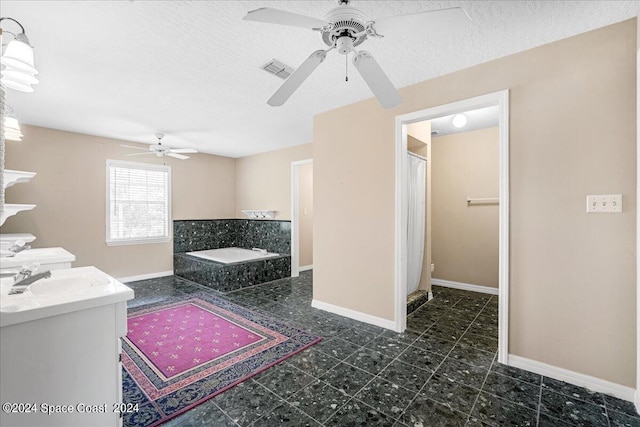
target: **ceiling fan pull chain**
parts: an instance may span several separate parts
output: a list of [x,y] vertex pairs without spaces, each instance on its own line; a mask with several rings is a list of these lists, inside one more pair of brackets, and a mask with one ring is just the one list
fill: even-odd
[[348,82],[348,54],[345,54],[345,81]]

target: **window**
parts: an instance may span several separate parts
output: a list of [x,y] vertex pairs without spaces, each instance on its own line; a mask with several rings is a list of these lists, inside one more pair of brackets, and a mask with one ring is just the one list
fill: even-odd
[[119,161],[107,160],[107,187],[106,244],[111,245],[165,242],[170,241],[171,171],[170,167],[157,165]]

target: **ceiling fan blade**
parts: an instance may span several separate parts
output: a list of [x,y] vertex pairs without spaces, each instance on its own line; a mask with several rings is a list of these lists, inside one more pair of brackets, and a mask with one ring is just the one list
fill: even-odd
[[318,50],[311,54],[285,81],[282,85],[272,96],[267,103],[272,106],[282,106],[289,98],[299,87],[324,60],[326,57],[327,52],[324,50]]
[[172,153],[177,153],[188,154],[186,153],[193,154],[198,153],[198,151],[194,149],[186,148],[182,149],[170,149],[169,152]]
[[248,12],[247,15],[242,19],[249,21],[261,22],[268,23],[292,26],[310,29],[318,29],[323,27],[328,24],[324,20],[294,13],[271,8],[261,8]]
[[143,150],[147,151],[149,150],[148,148],[144,148],[140,147],[127,145],[121,144],[122,147],[130,148],[139,150]]
[[148,151],[144,153],[136,153],[128,154],[125,156],[135,156],[146,155],[155,154],[154,152]]
[[183,160],[189,159],[191,157],[180,154],[176,154],[171,152],[168,152],[166,155],[171,157]]
[[458,7],[443,9],[396,16],[378,19],[374,21],[373,27],[378,34],[384,36],[390,36],[419,33],[424,35],[443,34],[456,34],[463,33],[470,29],[470,24],[471,20],[466,11],[462,8]]
[[393,108],[401,103],[402,99],[394,86],[376,61],[370,53],[366,51],[359,51],[353,58],[353,63],[356,68],[380,103],[383,108]]

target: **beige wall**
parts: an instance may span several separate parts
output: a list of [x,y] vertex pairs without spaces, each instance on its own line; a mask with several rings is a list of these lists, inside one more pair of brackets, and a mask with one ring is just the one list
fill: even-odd
[[497,127],[432,138],[432,200],[433,238],[432,245],[435,268],[432,278],[498,288],[498,265],[499,209],[498,205],[467,205],[466,198],[499,198],[499,131]]
[[115,277],[124,277],[173,270],[172,242],[164,243],[120,246],[105,245],[106,159],[113,159],[160,164],[164,162],[172,168],[172,219],[234,218],[235,159],[198,154],[185,161],[169,158],[160,159],[154,156],[125,157],[133,151],[120,146],[123,141],[23,125],[24,138],[22,142],[8,141],[6,145],[6,168],[37,172],[36,177],[28,183],[18,184],[7,189],[6,198],[9,203],[37,203],[36,209],[8,218],[0,232],[5,233],[29,232],[37,237],[33,247],[61,246],[77,256],[74,266],[93,265]]
[[431,151],[431,124],[428,120],[411,124],[407,127],[407,137],[408,151],[412,152],[426,158],[426,167],[425,176],[426,180],[425,191],[425,229],[424,254],[419,286],[419,290],[431,291],[431,284],[432,275],[430,266],[432,261],[432,180],[431,176],[432,172]]
[[[636,23],[633,19],[401,89],[404,102],[394,110],[383,110],[374,98],[321,114],[314,118],[314,299],[390,320],[394,318],[394,160],[395,116],[402,114],[510,88],[510,222],[510,318],[509,353],[629,386],[634,386],[636,349],[635,284],[636,146]],[[623,193],[625,211],[620,215],[585,214],[586,194]]]
[[313,164],[300,165],[298,170],[299,194],[299,237],[299,267],[313,266]]
[[291,220],[291,162],[313,158],[311,144],[305,144],[284,149],[240,158],[236,159],[236,191],[235,214],[237,218],[243,218],[242,210],[255,209],[272,209],[277,211],[277,219]]

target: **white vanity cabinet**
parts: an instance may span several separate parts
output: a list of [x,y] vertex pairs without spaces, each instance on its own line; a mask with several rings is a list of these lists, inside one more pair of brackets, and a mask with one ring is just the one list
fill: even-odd
[[0,426],[70,426],[115,427],[121,425],[122,419],[116,410],[122,401],[122,387],[120,353],[120,339],[127,333],[126,300],[133,298],[133,291],[110,277],[112,290],[102,297],[94,293],[92,298],[77,301],[61,298],[57,304],[48,307],[32,308],[28,301],[37,301],[37,297],[23,296],[12,305],[6,301],[14,296],[3,295],[2,325],[0,329],[0,402],[4,405],[0,415]]

